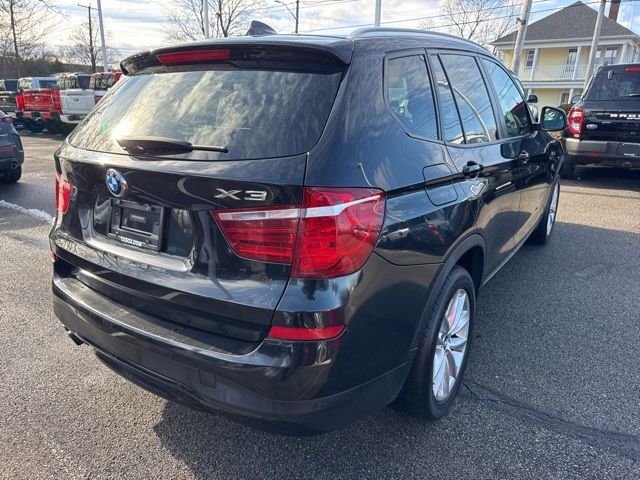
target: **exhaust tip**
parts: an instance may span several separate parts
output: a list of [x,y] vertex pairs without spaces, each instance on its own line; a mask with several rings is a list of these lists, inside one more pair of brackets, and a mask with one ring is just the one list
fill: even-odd
[[10,168],[13,170],[17,169],[19,165],[18,166],[18,162],[14,161],[10,163]]

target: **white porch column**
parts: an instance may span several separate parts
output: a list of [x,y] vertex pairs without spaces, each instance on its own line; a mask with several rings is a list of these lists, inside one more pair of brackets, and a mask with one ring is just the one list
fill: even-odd
[[574,88],[571,88],[569,92],[569,102],[571,102],[572,97],[573,99],[574,93]]
[[573,68],[572,80],[576,80],[578,72],[578,68],[580,64],[580,59],[582,50],[582,46],[578,46],[576,54],[576,57]]
[[527,100],[532,94],[532,89],[530,88],[528,88],[527,93]]
[[535,47],[534,52],[534,56],[532,65],[531,69],[530,78],[529,80],[533,80],[534,78],[534,73],[537,66],[539,53],[539,49]]
[[622,64],[627,62],[626,61],[628,45],[627,43],[624,43],[622,47],[622,48],[618,63]]

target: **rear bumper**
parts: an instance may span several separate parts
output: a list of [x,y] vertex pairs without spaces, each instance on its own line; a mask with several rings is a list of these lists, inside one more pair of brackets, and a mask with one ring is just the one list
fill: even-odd
[[55,112],[42,111],[44,112],[36,111],[22,111],[20,112],[16,112],[16,117],[20,119],[27,120],[31,120],[38,121],[36,120],[47,121],[60,121],[60,113],[53,111]]
[[78,124],[83,120],[86,115],[87,114],[64,114],[60,116],[60,120],[64,123],[74,124]]
[[179,328],[145,315],[130,311],[93,291],[77,280],[53,276],[54,312],[67,329],[95,348],[99,358],[111,368],[135,383],[159,395],[184,404],[224,410],[269,420],[287,421],[320,430],[335,429],[352,422],[387,404],[395,398],[405,379],[409,364],[403,364],[363,384],[329,395],[322,395],[322,383],[343,373],[334,368],[336,356],[348,331],[336,339],[322,342],[288,342],[266,339],[239,355],[223,351],[207,340],[214,336],[184,327]]
[[15,150],[15,154],[13,156],[5,157],[0,158],[0,171],[5,171],[14,169],[23,164],[24,160],[24,151],[19,150]]
[[564,138],[566,154],[575,165],[586,165],[591,164],[607,166],[614,166],[640,168],[640,143],[634,142],[601,141],[595,140],[584,140],[572,138]]

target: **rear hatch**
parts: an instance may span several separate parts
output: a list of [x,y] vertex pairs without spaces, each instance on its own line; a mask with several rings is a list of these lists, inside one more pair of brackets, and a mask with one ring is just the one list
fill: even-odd
[[[220,214],[250,208],[267,212],[277,206],[301,204],[307,152],[318,142],[328,118],[345,69],[345,61],[327,50],[288,45],[226,44],[222,46],[177,51],[163,50],[139,55],[123,62],[130,76],[116,84],[57,153],[56,165],[61,181],[72,185],[67,213],[59,215],[51,237],[62,261],[56,263],[57,274],[74,279],[122,305],[157,318],[239,340],[256,343],[266,335],[274,311],[288,281],[290,267],[278,256],[287,240],[277,223],[261,231],[221,230]],[[242,256],[233,248],[230,235],[246,247]],[[258,234],[259,245],[251,246]]]
[[640,66],[613,66],[600,69],[592,81],[585,95],[582,107],[585,113],[581,138],[591,140],[630,142],[640,143]]
[[59,91],[56,89],[46,88],[44,89],[31,90],[23,92],[24,106],[24,111],[50,112],[59,110],[60,106],[59,99]]
[[94,95],[94,91],[87,89],[68,89],[60,91],[61,104],[62,112],[66,115],[84,115],[89,113],[95,104]]

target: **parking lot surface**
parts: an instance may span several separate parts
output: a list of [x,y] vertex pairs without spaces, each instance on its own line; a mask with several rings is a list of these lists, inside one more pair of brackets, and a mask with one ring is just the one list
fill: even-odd
[[24,134],[26,157],[22,181],[14,185],[0,185],[0,478],[189,478],[210,479],[331,478],[427,479],[450,478],[507,478],[530,479],[640,478],[640,173],[610,169],[580,169],[578,180],[563,183],[555,235],[548,247],[525,246],[480,292],[478,321],[463,389],[449,416],[436,423],[425,423],[388,408],[349,427],[328,434],[310,435],[219,414],[193,411],[157,397],[133,385],[101,365],[88,346],[75,347],[51,311],[48,216],[54,214],[52,154],[63,137]]

